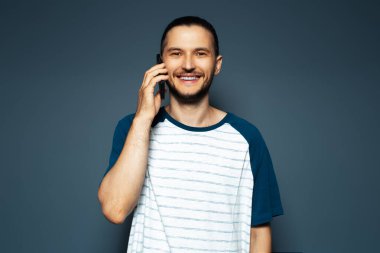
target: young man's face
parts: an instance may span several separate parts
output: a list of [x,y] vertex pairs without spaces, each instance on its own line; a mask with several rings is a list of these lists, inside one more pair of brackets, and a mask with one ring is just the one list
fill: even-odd
[[221,68],[222,56],[215,56],[212,33],[200,26],[196,25],[190,26],[177,26],[171,29],[167,34],[163,50],[162,57],[168,71],[169,77],[169,89],[172,95],[180,102],[190,104],[198,102],[207,95],[214,75],[218,74]]

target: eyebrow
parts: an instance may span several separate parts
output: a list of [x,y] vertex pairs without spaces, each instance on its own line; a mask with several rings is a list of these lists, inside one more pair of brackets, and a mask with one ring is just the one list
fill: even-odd
[[[210,52],[210,50],[208,48],[204,47],[197,47],[199,48],[195,48],[194,51],[205,51]],[[183,49],[176,47],[170,47],[172,48],[168,48],[167,51],[178,51],[176,50],[180,51]]]
[[170,48],[168,48],[167,51],[171,51],[182,50],[180,48],[172,47]]

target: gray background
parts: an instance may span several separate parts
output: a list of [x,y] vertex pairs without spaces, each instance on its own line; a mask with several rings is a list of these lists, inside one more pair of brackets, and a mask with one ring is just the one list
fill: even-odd
[[0,252],[126,252],[129,221],[122,225],[109,224],[102,215],[97,199],[97,188],[107,165],[114,128],[121,117],[135,111],[138,91],[144,73],[154,62],[162,30],[173,18],[184,15],[199,15],[213,23],[219,35],[221,51],[224,57],[222,73],[215,80],[211,89],[211,99],[213,104],[247,119],[260,129],[271,152],[281,192],[285,214],[272,222],[275,252],[374,252],[378,250],[379,219],[380,207],[377,194],[379,190],[379,94],[379,43],[379,4],[375,1],[142,1],[1,1],[0,10],[1,151],[0,198]]

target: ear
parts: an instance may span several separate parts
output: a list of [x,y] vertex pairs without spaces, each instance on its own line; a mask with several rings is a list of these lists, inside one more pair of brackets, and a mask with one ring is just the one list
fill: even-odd
[[216,59],[216,66],[215,68],[214,75],[218,75],[220,73],[222,65],[222,61],[223,57],[220,55],[218,55]]

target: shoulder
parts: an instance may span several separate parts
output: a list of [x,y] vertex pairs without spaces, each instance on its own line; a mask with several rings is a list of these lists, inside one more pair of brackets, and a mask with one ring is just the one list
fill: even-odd
[[228,114],[228,123],[234,128],[250,143],[256,143],[256,142],[261,140],[262,136],[259,130],[254,124],[247,120],[230,112]]
[[[128,114],[123,117],[118,121],[116,129],[123,132],[128,132],[129,128],[130,128],[136,113],[132,113]],[[159,122],[164,120],[164,115],[165,115],[163,107],[162,106],[153,120],[152,125],[152,127],[156,125]]]
[[124,116],[120,119],[119,120],[116,126],[115,132],[124,133],[124,134],[128,132],[134,118],[135,114],[136,113],[132,113]]

